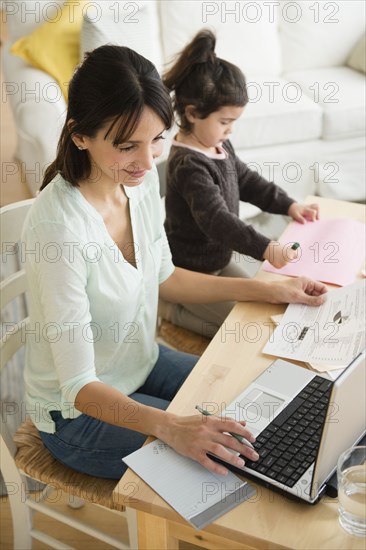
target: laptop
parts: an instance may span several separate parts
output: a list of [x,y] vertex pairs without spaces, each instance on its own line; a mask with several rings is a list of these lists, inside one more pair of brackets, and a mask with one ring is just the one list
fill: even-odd
[[245,465],[241,470],[225,463],[230,469],[246,474],[267,485],[310,503],[315,503],[325,491],[327,481],[335,471],[339,455],[346,449],[356,444],[365,433],[366,412],[365,399],[366,378],[365,373],[365,351],[362,351],[334,381],[326,377],[281,359],[276,360],[255,380],[223,411],[222,415],[246,421],[247,427],[257,438],[253,445],[260,456],[259,461],[253,462],[244,457]]

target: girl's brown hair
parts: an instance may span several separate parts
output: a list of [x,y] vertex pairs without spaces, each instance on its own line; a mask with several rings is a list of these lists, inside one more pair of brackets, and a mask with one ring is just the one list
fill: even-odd
[[210,30],[201,30],[193,39],[179,54],[175,63],[163,76],[163,81],[169,90],[174,91],[173,104],[174,110],[178,116],[180,128],[185,132],[190,133],[191,125],[185,115],[185,110],[188,105],[194,105],[197,116],[203,119],[224,106],[246,106],[248,99],[245,77],[238,67],[224,60],[217,57],[215,53],[216,37]]

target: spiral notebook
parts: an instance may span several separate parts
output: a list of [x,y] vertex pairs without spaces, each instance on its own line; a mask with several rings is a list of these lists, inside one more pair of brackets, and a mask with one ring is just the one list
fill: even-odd
[[254,497],[256,490],[248,483],[230,472],[225,476],[212,473],[195,461],[177,453],[164,442],[158,439],[125,457],[123,461],[153,489],[173,508],[193,526],[197,529],[202,529],[221,516],[242,502]]

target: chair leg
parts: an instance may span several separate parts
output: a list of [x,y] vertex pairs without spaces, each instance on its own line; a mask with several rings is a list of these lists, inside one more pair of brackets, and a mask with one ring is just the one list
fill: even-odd
[[14,550],[23,550],[32,548],[32,539],[31,535],[32,525],[32,518],[33,512],[27,505],[27,489],[23,482],[20,486],[14,483],[14,487],[11,487],[12,484],[7,483],[7,487],[9,502],[11,510],[13,529],[13,544]]
[[138,542],[137,519],[137,513],[134,509],[127,507],[126,509],[126,513],[128,528],[129,539],[129,543],[131,550],[137,550],[138,548]]

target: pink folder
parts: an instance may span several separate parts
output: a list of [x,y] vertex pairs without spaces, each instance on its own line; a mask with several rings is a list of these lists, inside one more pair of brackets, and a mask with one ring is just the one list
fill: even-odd
[[290,262],[284,267],[280,269],[274,268],[268,261],[264,262],[263,269],[270,272],[291,276],[306,276],[327,283],[343,286],[354,282],[361,269],[365,257],[366,233],[366,225],[360,222],[346,219],[333,219],[331,220],[318,220],[314,222],[308,222],[303,225],[295,221],[291,222],[280,239],[281,244],[288,244],[289,249],[295,241],[299,243],[298,258]]

